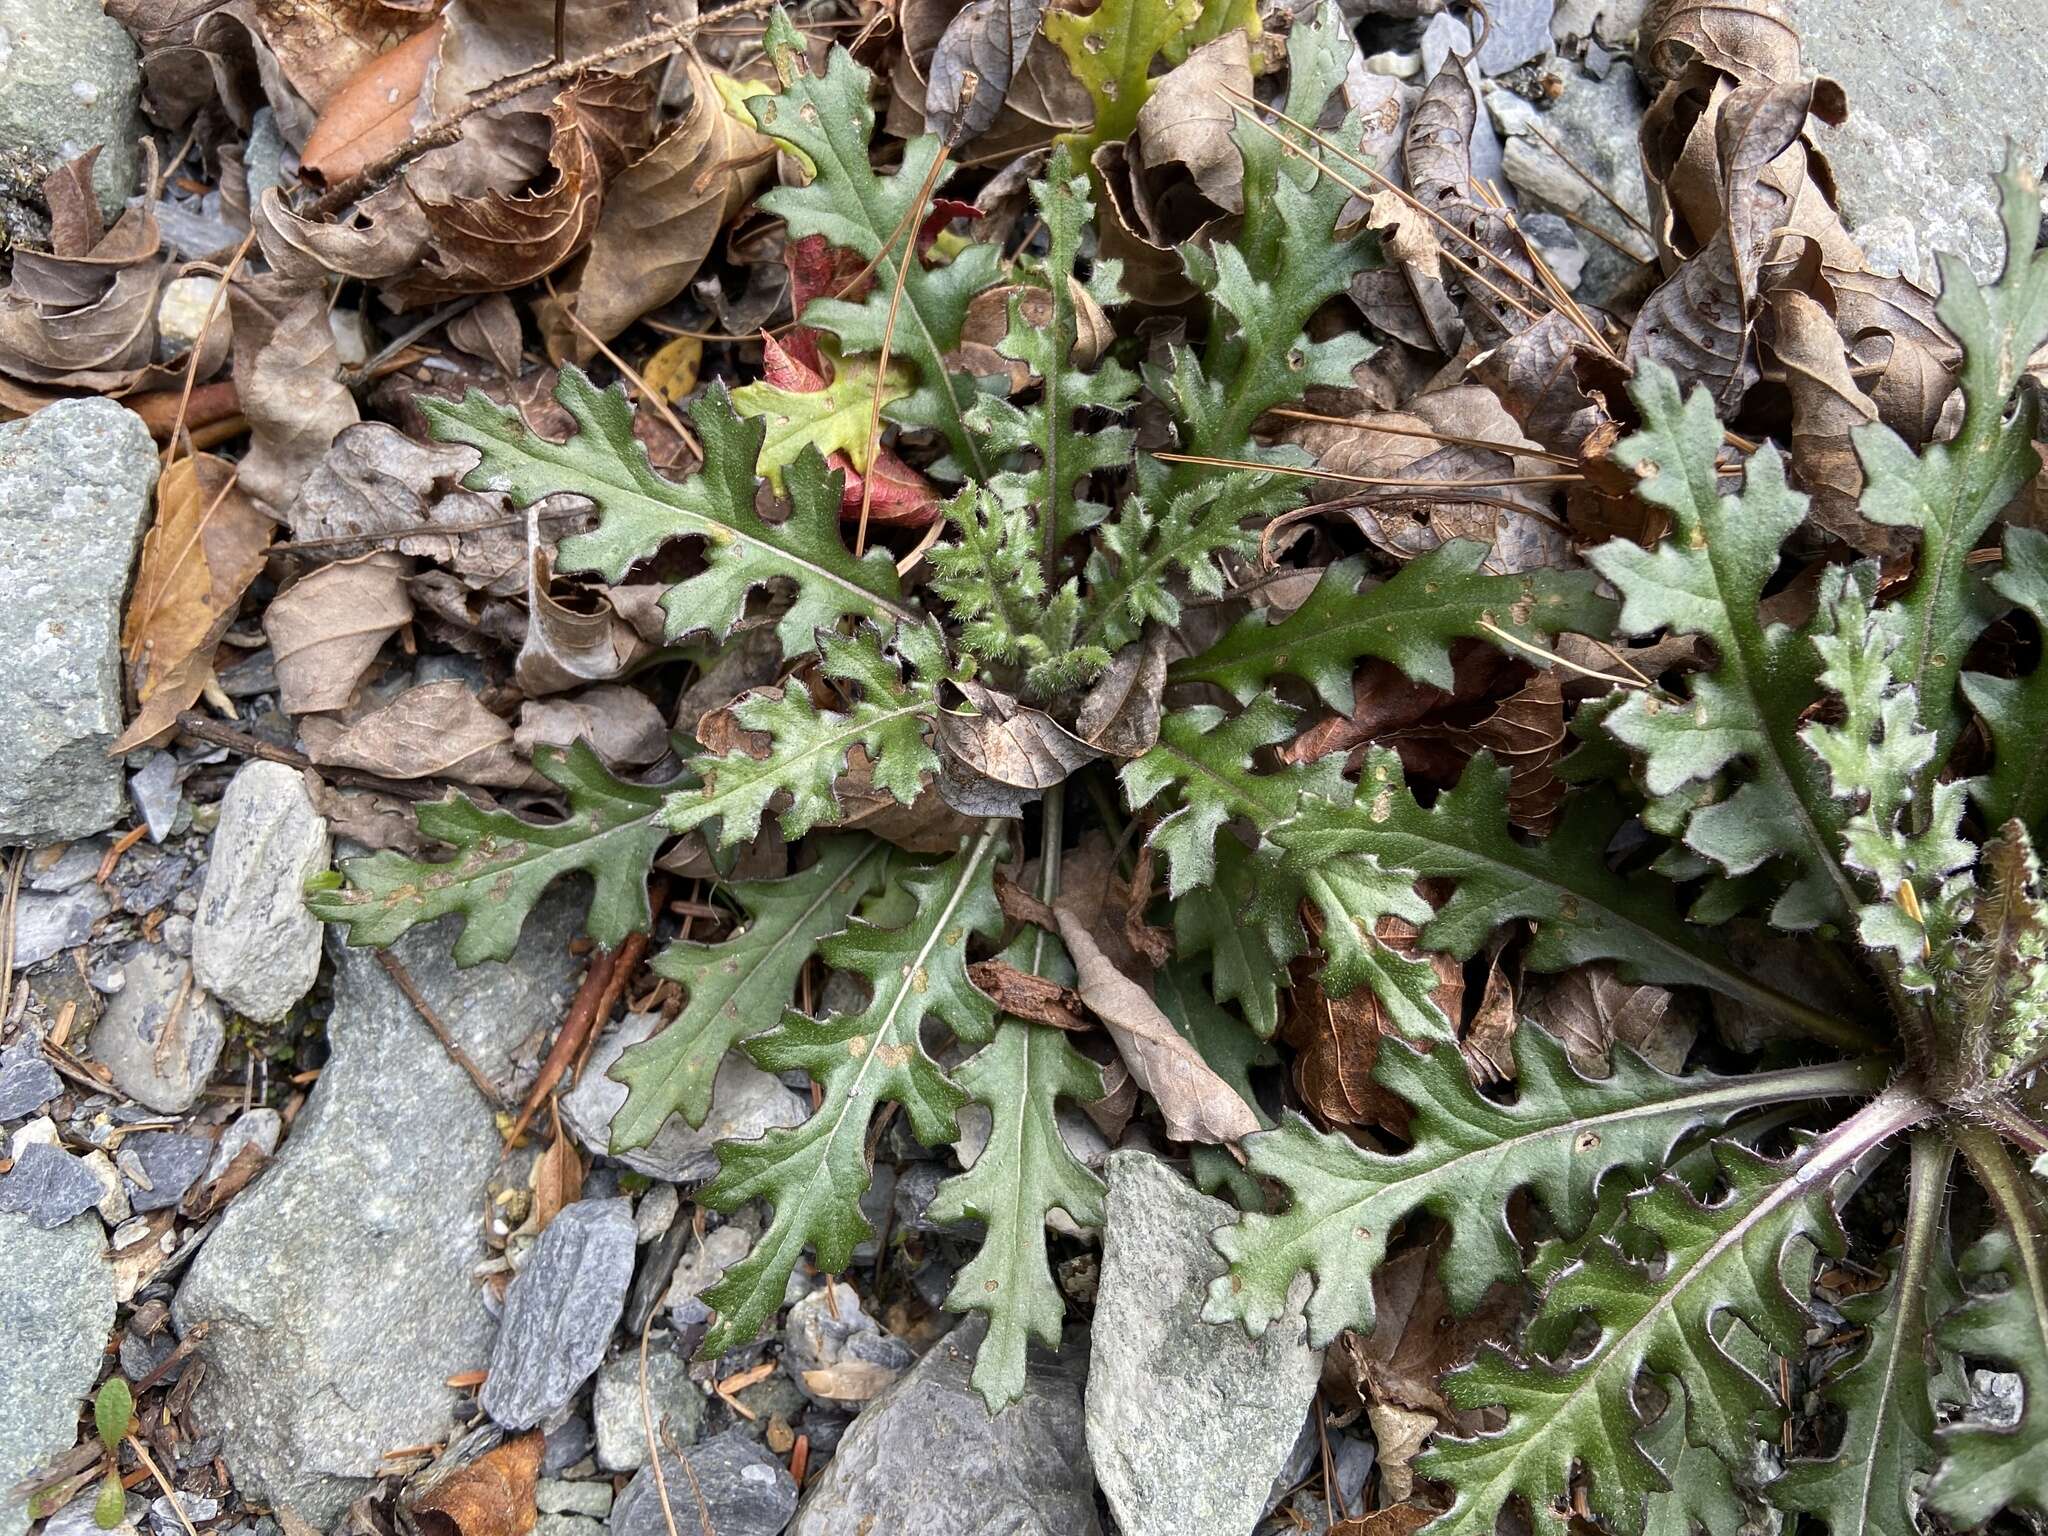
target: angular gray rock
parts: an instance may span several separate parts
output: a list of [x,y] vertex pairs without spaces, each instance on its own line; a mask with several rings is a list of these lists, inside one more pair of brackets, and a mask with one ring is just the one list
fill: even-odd
[[693,1242],[675,1267],[669,1293],[671,1325],[679,1331],[709,1322],[712,1312],[698,1297],[720,1279],[726,1270],[746,1257],[754,1239],[743,1227],[730,1223],[707,1232],[701,1242]]
[[62,951],[87,943],[96,921],[112,909],[112,900],[105,888],[93,883],[77,889],[54,894],[23,893],[18,899],[14,963],[18,968],[37,964]]
[[618,1197],[574,1202],[562,1210],[547,1227],[507,1291],[501,1323],[480,1397],[481,1407],[498,1423],[512,1429],[529,1429],[561,1408],[597,1369],[622,1312],[633,1273],[637,1246],[629,1199]]
[[[860,1536],[869,1532],[917,1531],[920,1536],[978,1536],[985,1531],[1008,1536],[1097,1536],[1100,1530],[1083,1424],[1082,1358],[1032,1353],[1023,1399],[992,1418],[969,1381],[984,1322],[976,1316],[933,1346],[916,1367],[859,1414],[805,1500],[790,1536]],[[1186,1527],[1187,1532],[1210,1536],[1208,1527]]]
[[0,1178],[0,1213],[20,1214],[45,1231],[57,1228],[96,1205],[103,1195],[97,1176],[79,1159],[57,1146],[39,1142],[24,1146],[10,1171]]
[[[181,1334],[203,1321],[213,1324],[202,1351],[209,1367],[194,1402],[197,1420],[222,1436],[224,1457],[243,1496],[282,1505],[325,1529],[384,1467],[384,1450],[443,1439],[460,1396],[445,1379],[486,1364],[495,1327],[472,1274],[483,1253],[479,1214],[503,1147],[489,1106],[449,1057],[371,952],[337,947],[330,1058],[275,1165],[234,1201],[184,1279],[173,1316]],[[424,997],[483,1071],[501,1078],[537,1020],[559,1017],[571,990],[568,942],[581,917],[573,894],[545,898],[529,920],[515,960],[457,971],[449,958],[455,918],[414,931],[394,949]]]
[[[829,1280],[791,1307],[784,1327],[782,1365],[809,1401],[822,1405],[866,1400],[916,1363],[916,1352],[865,1313],[853,1288],[840,1281]],[[813,1372],[825,1373],[815,1380],[810,1379]],[[823,1390],[835,1384],[842,1390]]]
[[170,1132],[146,1132],[126,1138],[115,1157],[116,1166],[128,1177],[130,1207],[137,1214],[175,1206],[208,1166],[215,1144],[207,1138]]
[[[158,469],[155,447],[140,417],[109,399],[62,400],[0,427],[0,642],[0,696],[8,700],[8,727],[0,733],[0,846],[45,843],[96,833],[122,816],[128,802],[120,764],[106,753],[123,726],[119,642],[121,612]],[[37,141],[12,114],[50,109],[4,106],[9,99],[42,94],[13,84],[46,67],[49,44],[64,49],[66,34],[109,28],[125,47],[131,47],[120,27],[102,15],[93,0],[26,0],[29,12],[50,19],[50,33],[30,44],[36,21],[9,14],[6,30],[13,52],[0,57],[0,145]],[[59,52],[55,58],[62,86],[85,76]]]
[[[41,1230],[20,1215],[0,1214],[0,1317],[6,1320],[7,1347],[0,1349],[0,1488],[5,1490],[74,1443],[79,1403],[92,1390],[115,1317],[113,1276],[98,1218],[86,1214],[53,1231]],[[22,1536],[28,1525],[26,1506],[14,1498],[0,1496],[0,1536]]]
[[[771,1128],[799,1124],[809,1115],[808,1101],[736,1051],[727,1053],[714,1081],[712,1106],[704,1126],[693,1131],[678,1114],[670,1117],[649,1144],[618,1156],[627,1167],[657,1179],[688,1186],[700,1184],[717,1172],[716,1141],[756,1139]],[[588,1066],[572,1091],[559,1101],[564,1121],[587,1150],[600,1154],[608,1153],[611,1122],[627,1098],[627,1088],[607,1075],[625,1049],[648,1038],[659,1018],[654,1014],[632,1014],[599,1037]]]
[[150,1108],[170,1115],[191,1108],[210,1078],[225,1040],[226,1018],[218,1002],[196,983],[191,964],[162,947],[144,946],[123,961],[124,985],[110,1000],[88,1036],[90,1055],[108,1068],[121,1091]]
[[223,798],[198,909],[194,916],[192,963],[200,984],[238,1012],[260,1022],[277,1022],[311,988],[319,968],[322,924],[304,906],[306,880],[326,869],[330,848],[327,824],[314,808],[300,773],[280,764],[254,760],[237,771]]
[[[609,1363],[599,1372],[591,1403],[598,1465],[606,1471],[632,1472],[648,1463],[646,1427],[642,1419],[638,1353],[634,1350]],[[689,1378],[688,1362],[671,1348],[651,1347],[648,1358],[648,1404],[658,1435],[664,1432],[679,1445],[692,1445],[702,1433],[705,1404],[705,1391]]]
[[1487,9],[1489,25],[1476,59],[1480,71],[1487,76],[1501,75],[1550,51],[1552,44],[1551,28],[1554,0],[1490,0]]
[[1986,279],[1999,270],[2005,255],[1992,174],[2002,167],[2005,138],[2013,137],[2021,163],[2038,169],[2048,148],[2048,116],[2040,110],[2041,82],[2048,77],[2048,37],[2038,7],[2024,4],[1929,4],[1924,0],[1870,0],[1854,5],[1797,0],[1793,8],[1803,37],[1803,67],[1838,79],[1847,91],[1850,113],[1840,128],[1818,127],[1818,140],[1833,164],[1844,220],[1869,249],[1888,247],[1924,287],[1939,288],[1935,252],[1954,251]]
[[111,222],[136,187],[136,141],[145,129],[138,112],[141,86],[136,46],[122,26],[104,14],[99,0],[9,0],[0,52],[0,144],[23,150],[52,168],[100,145],[93,180],[103,211]]
[[52,1066],[41,1057],[33,1042],[0,1054],[0,1123],[35,1115],[43,1105],[62,1092],[62,1082]]
[[1119,1152],[1110,1156],[1102,1256],[1086,1395],[1087,1442],[1094,1469],[1124,1536],[1244,1536],[1261,1517],[1274,1476],[1294,1445],[1320,1374],[1321,1351],[1309,1348],[1299,1307],[1278,1318],[1258,1341],[1236,1328],[1205,1323],[1201,1314],[1210,1282],[1227,1268],[1209,1241],[1211,1232],[1235,1218],[1231,1206],[1200,1193],[1147,1153]]
[[[785,1467],[737,1428],[685,1451],[689,1474],[674,1456],[663,1453],[660,1471],[679,1524],[697,1516],[691,1481],[702,1495],[710,1529],[720,1536],[780,1536],[797,1507],[797,1487]],[[615,1501],[609,1523],[610,1536],[666,1536],[668,1528],[652,1466],[642,1468]]]

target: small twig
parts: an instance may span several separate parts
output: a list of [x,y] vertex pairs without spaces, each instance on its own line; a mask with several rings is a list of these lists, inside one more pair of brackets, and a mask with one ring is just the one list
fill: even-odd
[[124,1438],[167,1498],[187,1536],[197,1536],[197,1532],[183,1508],[175,1489],[158,1466],[139,1436],[129,1434]]
[[[643,931],[630,934],[617,953],[595,1011],[595,1024],[601,1029],[636,974],[649,946],[649,935]],[[578,1051],[574,1066],[573,1081],[580,1082],[586,1063],[597,1038],[598,1028],[592,1028]],[[653,905],[658,908],[658,899]]]
[[147,824],[137,824],[124,833],[108,850],[102,859],[95,875],[95,884],[104,885],[110,880],[126,853],[137,845],[147,833]]
[[578,58],[512,76],[477,94],[454,111],[432,121],[401,144],[326,192],[305,210],[310,218],[323,219],[355,202],[386,181],[411,160],[430,150],[457,142],[467,118],[500,106],[536,88],[563,82],[637,54],[658,50],[657,57],[665,57],[680,47],[704,25],[769,10],[776,0],[735,0],[732,4]]
[[437,1038],[450,1058],[466,1073],[493,1110],[503,1108],[503,1098],[496,1087],[452,1034],[419,990],[402,963],[388,950],[377,950],[377,958],[399,989]]
[[16,926],[20,883],[29,854],[26,847],[15,851],[10,861],[4,897],[0,897],[0,1023],[4,1023],[11,996]]
[[197,335],[192,345],[179,405],[167,442],[167,453],[174,456],[194,388],[206,336],[220,311],[235,275],[256,238],[257,225],[253,222],[250,231],[239,244],[218,282]]
[[1554,210],[1568,223],[1582,231],[1592,235],[1629,260],[1641,266],[1648,266],[1652,259],[1629,247],[1613,235],[1582,217],[1557,206]]
[[583,976],[558,1033],[506,1139],[507,1148],[517,1145],[524,1131],[541,1104],[566,1073],[585,1039],[594,1033],[598,1005],[617,957],[615,952],[593,948]]

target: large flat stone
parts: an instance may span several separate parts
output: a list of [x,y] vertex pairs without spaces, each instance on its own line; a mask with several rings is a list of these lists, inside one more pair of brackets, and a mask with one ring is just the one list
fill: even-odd
[[[495,1328],[472,1273],[483,1254],[481,1224],[486,1187],[502,1150],[492,1111],[414,1011],[372,953],[337,946],[331,1057],[273,1168],[237,1200],[195,1262],[178,1295],[174,1318],[181,1333],[208,1321],[207,1372],[194,1406],[200,1423],[223,1434],[224,1456],[243,1495],[288,1507],[316,1525],[329,1526],[379,1470],[383,1451],[445,1436],[458,1395],[446,1378],[487,1364]],[[560,891],[529,918],[515,961],[456,971],[449,958],[455,919],[412,932],[395,947],[403,965],[445,1024],[486,1073],[502,1078],[520,1039],[567,1007],[573,965],[566,950],[582,908],[576,894]]]
[[51,169],[99,145],[93,180],[104,215],[111,221],[136,189],[137,141],[145,128],[138,111],[141,90],[138,49],[124,28],[105,14],[100,0],[10,0],[0,15],[0,145],[29,153]]
[[[158,470],[155,448],[139,416],[106,399],[58,401],[19,421],[0,425],[0,662],[0,697],[7,699],[7,725],[0,733],[0,846],[47,843],[85,836],[108,827],[125,813],[128,798],[119,763],[106,755],[123,726],[119,645],[121,610]],[[0,119],[0,144],[13,142]],[[17,27],[11,9],[5,27],[12,36]],[[30,12],[50,8],[32,0]]]
[[1981,278],[1998,273],[2004,254],[1992,174],[2003,165],[2006,138],[2014,139],[2022,162],[2038,168],[2048,147],[2048,110],[2043,110],[2043,82],[2048,80],[2048,19],[2037,5],[1929,0],[1794,0],[1806,69],[1839,79],[1848,92],[1850,116],[1839,129],[1817,128],[1819,141],[1834,165],[1844,220],[1869,248],[1904,256],[1907,276],[1938,288],[1934,253],[1948,250],[1964,257]]
[[22,1536],[28,1525],[26,1505],[4,1492],[48,1460],[73,1447],[79,1402],[92,1390],[115,1317],[113,1276],[99,1219],[88,1212],[53,1230],[41,1230],[24,1215],[0,1213],[0,1324],[7,1340],[0,1352],[0,1536]]
[[1107,1159],[1108,1181],[1101,1266],[1086,1395],[1087,1446],[1096,1475],[1124,1536],[1246,1536],[1263,1515],[1273,1481],[1294,1446],[1318,1380],[1322,1351],[1308,1347],[1301,1310],[1292,1308],[1254,1341],[1237,1326],[1206,1323],[1201,1316],[1210,1282],[1227,1268],[1209,1240],[1213,1230],[1236,1219],[1232,1207],[1196,1192],[1188,1182],[1149,1154],[1120,1152]]

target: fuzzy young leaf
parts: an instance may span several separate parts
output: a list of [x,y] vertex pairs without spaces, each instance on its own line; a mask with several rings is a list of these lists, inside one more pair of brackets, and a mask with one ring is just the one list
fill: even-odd
[[726,888],[748,916],[744,927],[721,943],[709,944],[678,940],[652,961],[653,971],[686,987],[687,1001],[683,1011],[651,1038],[628,1048],[608,1075],[628,1087],[628,1098],[613,1119],[610,1144],[615,1155],[650,1142],[670,1115],[678,1112],[691,1127],[702,1126],[709,1110],[714,1079],[725,1054],[736,1041],[788,1007],[799,973],[826,937],[843,929],[857,903],[875,887],[888,865],[888,845],[874,839],[851,837],[823,840],[811,867],[783,880],[739,882]]
[[1448,691],[1453,684],[1449,643],[1460,638],[1496,639],[1500,631],[1533,647],[1540,636],[1569,632],[1599,636],[1612,629],[1613,603],[1596,596],[1591,573],[1540,570],[1504,576],[1483,571],[1490,549],[1477,541],[1452,539],[1406,565],[1387,580],[1360,590],[1367,571],[1362,559],[1347,559],[1328,568],[1305,603],[1277,622],[1257,614],[1247,616],[1206,651],[1173,667],[1173,682],[1213,682],[1244,702],[1281,674],[1307,680],[1332,709],[1349,712],[1352,677],[1360,660],[1370,656],[1386,660],[1414,679]]
[[1964,1255],[1961,1267],[1967,1279],[1976,1282],[1964,1304],[1940,1325],[1939,1340],[1949,1350],[1994,1362],[2022,1376],[2022,1411],[2016,1424],[1998,1426],[1965,1418],[1936,1432],[1942,1463],[1928,1489],[1928,1503],[1959,1528],[1974,1526],[2003,1511],[2024,1508],[2048,1513],[2048,1311],[2041,1305],[2041,1255],[2027,1255],[2004,1229],[1994,1230]]
[[459,793],[417,809],[421,834],[458,850],[450,861],[429,864],[389,850],[346,861],[341,868],[347,885],[308,891],[307,906],[317,918],[346,926],[353,945],[385,947],[418,924],[457,912],[465,922],[452,950],[458,966],[505,959],[513,954],[525,919],[550,882],[570,873],[587,873],[594,884],[585,928],[598,943],[609,949],[652,924],[646,885],[652,861],[671,834],[660,815],[673,786],[630,784],[611,775],[588,745],[580,740],[565,751],[548,747],[535,752],[534,767],[568,795],[569,813],[562,821],[537,825],[509,813],[484,809]]
[[786,470],[793,506],[787,521],[770,525],[755,512],[756,466],[764,439],[764,423],[741,419],[722,385],[714,384],[690,411],[706,456],[702,471],[679,484],[657,475],[632,430],[632,410],[620,388],[600,391],[575,367],[564,367],[554,395],[577,422],[578,432],[558,445],[529,430],[519,413],[473,390],[459,406],[422,400],[436,436],[477,448],[482,460],[463,482],[474,489],[504,491],[520,507],[561,492],[589,498],[600,516],[598,530],[562,541],[557,564],[564,571],[595,571],[614,582],[672,537],[702,539],[707,569],[673,587],[663,598],[671,639],[704,629],[721,639],[741,617],[749,592],[774,577],[793,581],[798,596],[777,624],[785,655],[805,651],[814,632],[850,616],[882,622],[912,621],[892,559],[879,548],[856,560],[841,542],[838,525],[839,483],[814,453],[799,456]]
[[[890,421],[939,432],[951,451],[934,473],[986,482],[993,467],[965,418],[977,395],[971,378],[949,372],[945,355],[959,346],[969,303],[998,276],[1001,252],[993,245],[968,244],[943,265],[928,265],[914,250],[922,209],[912,208],[942,146],[937,136],[923,135],[906,143],[896,172],[880,175],[870,161],[870,141],[875,127],[870,75],[841,47],[832,48],[823,75],[810,74],[801,39],[782,12],[774,13],[765,42],[784,86],[782,94],[751,98],[747,104],[763,131],[800,152],[817,171],[809,186],[781,185],[761,195],[761,206],[785,219],[792,242],[814,234],[875,264],[876,284],[864,302],[816,298],[799,319],[838,338],[845,353],[878,353],[888,332],[891,356],[914,367],[917,386],[887,408]],[[895,330],[889,333],[892,291],[904,266]]]
[[[1991,774],[1976,784],[1975,792],[1988,820],[1997,825],[2016,819],[2038,838],[2048,831],[2048,754],[2039,749],[2048,738],[2048,664],[2038,664],[2025,679],[2009,679],[1981,673],[1964,673],[1960,682],[1971,706],[1982,716],[1993,740],[1994,758]],[[2027,611],[2044,637],[2048,637],[2048,535],[2034,529],[2013,527],[2006,530],[2003,564],[1989,584],[1999,597]]]
[[721,849],[752,840],[772,800],[780,794],[790,797],[779,819],[785,837],[792,840],[839,813],[835,784],[851,749],[861,747],[871,763],[871,782],[906,805],[915,799],[923,775],[937,769],[939,758],[927,742],[925,721],[937,706],[936,687],[946,668],[942,640],[930,626],[907,626],[897,632],[895,647],[910,665],[909,681],[883,650],[878,633],[868,628],[851,637],[820,629],[816,637],[824,677],[852,686],[857,695],[843,711],[818,707],[801,684],[787,687],[778,696],[754,695],[734,706],[734,717],[745,729],[769,735],[768,755],[756,758],[737,745],[725,755],[694,758],[699,784],[670,793],[661,813],[666,826],[679,832],[716,822]]
[[1005,834],[992,823],[960,854],[901,880],[913,914],[900,928],[881,929],[860,921],[820,947],[827,964],[865,979],[873,989],[864,1010],[816,1018],[789,1012],[777,1028],[744,1042],[749,1055],[767,1072],[805,1071],[824,1094],[819,1109],[800,1126],[773,1130],[759,1139],[719,1144],[720,1171],[700,1199],[714,1209],[730,1212],[754,1197],[773,1204],[773,1219],[750,1253],[703,1296],[719,1316],[704,1340],[702,1356],[709,1359],[751,1340],[781,1303],[789,1275],[808,1244],[822,1272],[844,1270],[856,1245],[871,1233],[858,1204],[870,1181],[865,1140],[875,1111],[887,1100],[902,1105],[913,1133],[928,1146],[957,1138],[956,1116],[967,1097],[926,1054],[919,1033],[926,1016],[935,1016],[964,1041],[985,1042],[995,1023],[994,1007],[968,980],[968,939],[997,933],[1003,923],[991,880]]
[[1715,462],[1723,432],[1704,388],[1682,401],[1677,380],[1663,365],[1645,360],[1630,389],[1643,417],[1643,430],[1617,446],[1614,457],[1648,471],[1638,494],[1672,514],[1675,535],[1651,551],[1619,539],[1590,552],[1590,562],[1623,594],[1620,629],[1633,637],[1667,630],[1711,639],[1719,665],[1694,677],[1682,704],[1646,692],[1633,694],[1605,717],[1608,732],[1643,755],[1643,780],[1652,796],[1669,797],[1744,761],[1755,771],[1732,794],[1692,811],[1685,823],[1685,844],[1733,875],[1747,874],[1779,854],[1789,855],[1798,873],[1772,913],[1780,927],[1802,928],[1849,914],[1858,902],[1855,889],[1837,862],[1836,838],[1846,814],[1827,792],[1822,766],[1799,738],[1803,714],[1815,698],[1816,657],[1810,642],[1782,625],[1764,626],[1757,614],[1763,588],[1778,564],[1780,543],[1804,520],[1807,502],[1786,485],[1783,461],[1768,445],[1750,460],[1741,497],[1720,496]]
[[1375,1319],[1371,1280],[1396,1224],[1415,1211],[1426,1210],[1451,1228],[1451,1249],[1442,1270],[1454,1307],[1469,1312],[1491,1284],[1521,1275],[1524,1261],[1502,1213],[1517,1189],[1533,1189],[1560,1228],[1576,1234],[1591,1219],[1601,1178],[1611,1169],[1659,1170],[1680,1137],[1763,1104],[1866,1091],[1883,1083],[1882,1063],[1847,1064],[1732,1077],[1667,1075],[1626,1051],[1615,1052],[1614,1075],[1600,1081],[1579,1076],[1556,1040],[1538,1028],[1523,1028],[1515,1036],[1518,1094],[1510,1104],[1477,1093],[1456,1047],[1441,1046],[1426,1056],[1383,1042],[1374,1078],[1413,1106],[1412,1147],[1394,1156],[1367,1150],[1341,1137],[1319,1133],[1296,1115],[1277,1131],[1246,1139],[1250,1171],[1286,1186],[1290,1203],[1277,1216],[1250,1215],[1214,1236],[1232,1270],[1213,1284],[1205,1314],[1213,1321],[1240,1319],[1256,1335],[1284,1311],[1294,1275],[1308,1271],[1318,1282],[1307,1311],[1313,1341],[1323,1343],[1347,1326],[1370,1330]]

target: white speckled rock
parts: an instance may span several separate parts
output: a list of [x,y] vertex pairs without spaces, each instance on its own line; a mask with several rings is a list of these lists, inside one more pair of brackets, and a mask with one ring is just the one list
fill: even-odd
[[331,852],[327,824],[316,812],[299,773],[284,765],[254,760],[237,771],[224,796],[193,931],[193,966],[200,985],[237,1011],[259,1022],[276,1022],[310,989],[318,972],[322,925],[306,908],[303,894],[307,880],[325,869]]
[[[155,448],[140,417],[107,399],[60,401],[0,427],[0,664],[0,697],[7,698],[8,724],[0,733],[0,846],[55,842],[99,832],[124,815],[128,801],[120,764],[106,754],[123,725],[118,642],[122,608],[158,469]],[[12,142],[4,114],[0,114],[0,145]],[[3,25],[15,31],[12,4]]]
[[10,0],[0,12],[0,145],[24,150],[54,167],[100,145],[93,178],[103,212],[111,222],[135,190],[138,138],[145,129],[138,111],[141,89],[138,50],[125,29],[105,14],[100,0]]
[[1120,1152],[1107,1159],[1108,1181],[1101,1266],[1086,1393],[1087,1442],[1096,1477],[1125,1536],[1247,1536],[1264,1512],[1274,1477],[1293,1448],[1318,1380],[1322,1351],[1309,1347],[1301,1311],[1293,1307],[1254,1341],[1236,1326],[1205,1323],[1201,1316],[1210,1282],[1227,1268],[1209,1241],[1212,1230],[1235,1219],[1232,1207],[1200,1193],[1160,1161],[1144,1153]]

